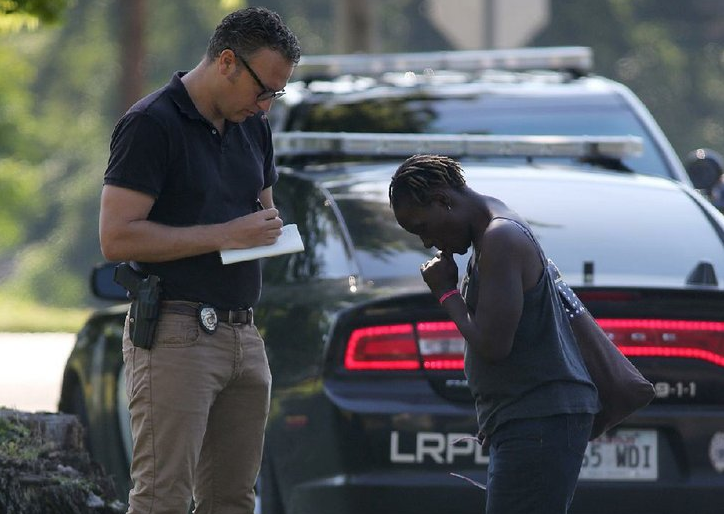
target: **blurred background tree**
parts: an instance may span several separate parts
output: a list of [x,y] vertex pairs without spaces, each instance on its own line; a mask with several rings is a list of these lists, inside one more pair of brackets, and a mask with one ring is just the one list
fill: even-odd
[[[39,43],[39,37],[29,37],[26,48],[17,48],[13,45],[0,46],[0,69],[4,70],[0,77],[0,255],[25,242],[31,227],[42,218],[45,211],[40,192],[44,176],[43,171],[46,152],[36,142],[41,129],[32,116],[33,97],[30,89],[36,77],[36,71],[32,65],[29,49]],[[1,0],[0,5],[0,37],[25,31],[36,31],[41,23],[50,25],[58,22],[67,4],[67,0]],[[0,277],[3,268],[0,262]]]
[[[116,119],[139,97],[167,81],[173,70],[190,67],[201,58],[210,32],[224,14],[246,3],[239,0],[154,2],[143,0],[76,0],[64,14],[62,24],[4,34],[1,48],[18,59],[17,68],[26,69],[24,82],[17,81],[24,75],[3,75],[11,87],[4,87],[0,78],[0,99],[14,95],[0,105],[11,106],[17,111],[6,116],[15,126],[4,132],[0,126],[0,156],[9,155],[24,161],[34,156],[39,164],[21,179],[15,177],[12,191],[25,199],[6,217],[10,226],[21,227],[11,241],[3,231],[2,240],[9,243],[0,245],[0,284],[3,294],[60,306],[86,305],[90,302],[87,280],[89,269],[94,263],[102,261],[97,237],[98,202],[108,151],[109,137]],[[21,168],[12,162],[0,167],[0,180],[7,175],[17,177]],[[10,146],[2,134],[27,134],[27,139]],[[0,197],[0,206],[6,189],[2,186]],[[27,143],[25,150],[18,146],[23,142]]]
[[24,29],[37,29],[41,23],[50,24],[57,22],[61,17],[68,6],[70,0],[2,0],[0,3],[0,32],[18,31]]
[[609,0],[601,2],[571,2],[563,0],[551,0],[551,22],[530,44],[544,46],[564,44],[592,46],[596,73],[618,80],[633,90],[643,101],[662,127],[680,157],[692,150],[705,146],[724,153],[724,2],[717,0],[691,0],[684,2],[665,0]]
[[[24,298],[59,306],[92,305],[86,281],[90,267],[101,260],[97,234],[98,202],[111,132],[119,116],[139,97],[165,84],[175,70],[191,68],[201,59],[209,36],[224,13],[246,5],[244,0],[154,2],[143,0],[0,0],[0,163],[0,297]],[[606,0],[599,2],[550,1],[550,22],[534,36],[529,45],[584,45],[593,47],[596,72],[623,82],[642,98],[659,122],[680,156],[702,145],[722,151],[724,108],[724,47],[724,2],[713,0]],[[427,0],[305,0],[264,0],[256,2],[280,13],[300,39],[304,54],[332,53],[341,48],[385,52],[453,49],[452,43],[429,21]],[[371,34],[343,43],[336,28],[350,3],[362,3]]]

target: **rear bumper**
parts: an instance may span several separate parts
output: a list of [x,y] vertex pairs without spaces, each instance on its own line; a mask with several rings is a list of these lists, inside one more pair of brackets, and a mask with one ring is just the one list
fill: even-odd
[[[397,472],[374,474],[340,475],[296,485],[286,510],[287,514],[361,514],[384,513],[409,514],[468,514],[472,512],[484,512],[485,492],[446,472]],[[700,514],[721,514],[724,510],[724,497],[721,484],[695,484],[677,485],[659,482],[650,484],[631,484],[590,482],[580,481],[570,514],[679,514],[688,512]],[[485,483],[484,472],[460,470],[461,474]]]
[[724,496],[721,481],[714,484],[698,483],[676,484],[661,482],[649,484],[608,484],[579,482],[570,514],[635,514],[681,514],[685,513],[712,514],[724,513]]
[[388,473],[348,475],[340,475],[296,485],[287,508],[287,514],[366,514],[381,513],[412,514],[441,513],[452,514],[459,513],[484,512],[485,498],[484,491],[446,473],[392,472]]

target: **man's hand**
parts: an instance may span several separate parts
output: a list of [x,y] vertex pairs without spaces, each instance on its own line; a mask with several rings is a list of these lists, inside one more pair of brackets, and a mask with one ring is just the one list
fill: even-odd
[[443,294],[457,286],[458,278],[458,268],[451,254],[440,251],[430,260],[421,265],[421,273],[424,280],[434,295],[438,298]]
[[281,230],[283,223],[276,208],[268,208],[248,215],[237,218],[226,223],[226,227],[227,237],[222,249],[231,248],[245,248],[269,245],[275,243],[281,234]]

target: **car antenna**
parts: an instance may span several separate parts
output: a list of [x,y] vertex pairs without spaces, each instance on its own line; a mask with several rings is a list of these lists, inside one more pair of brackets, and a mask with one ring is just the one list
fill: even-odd
[[714,268],[710,262],[702,260],[695,267],[688,275],[686,281],[686,285],[697,286],[718,286],[718,282]]
[[593,284],[594,276],[594,261],[583,261],[583,282],[588,285]]

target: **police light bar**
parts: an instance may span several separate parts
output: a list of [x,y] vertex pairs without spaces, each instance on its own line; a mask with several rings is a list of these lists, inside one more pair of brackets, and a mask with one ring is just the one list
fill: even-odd
[[275,155],[285,157],[304,156],[313,157],[335,156],[408,157],[415,154],[435,154],[453,157],[537,157],[560,158],[604,158],[619,159],[640,155],[643,151],[643,140],[636,136],[570,136],[548,135],[542,136],[443,134],[365,133],[306,132],[279,132],[274,135]]
[[525,48],[490,50],[449,51],[414,53],[374,54],[350,54],[307,56],[302,57],[294,73],[294,78],[301,80],[311,77],[331,77],[348,74],[357,75],[380,75],[387,72],[424,72],[429,70],[470,71],[480,71],[485,69],[528,70],[538,69],[547,70],[574,70],[582,75],[592,70],[593,62],[592,48],[587,47],[541,47],[539,48]]

